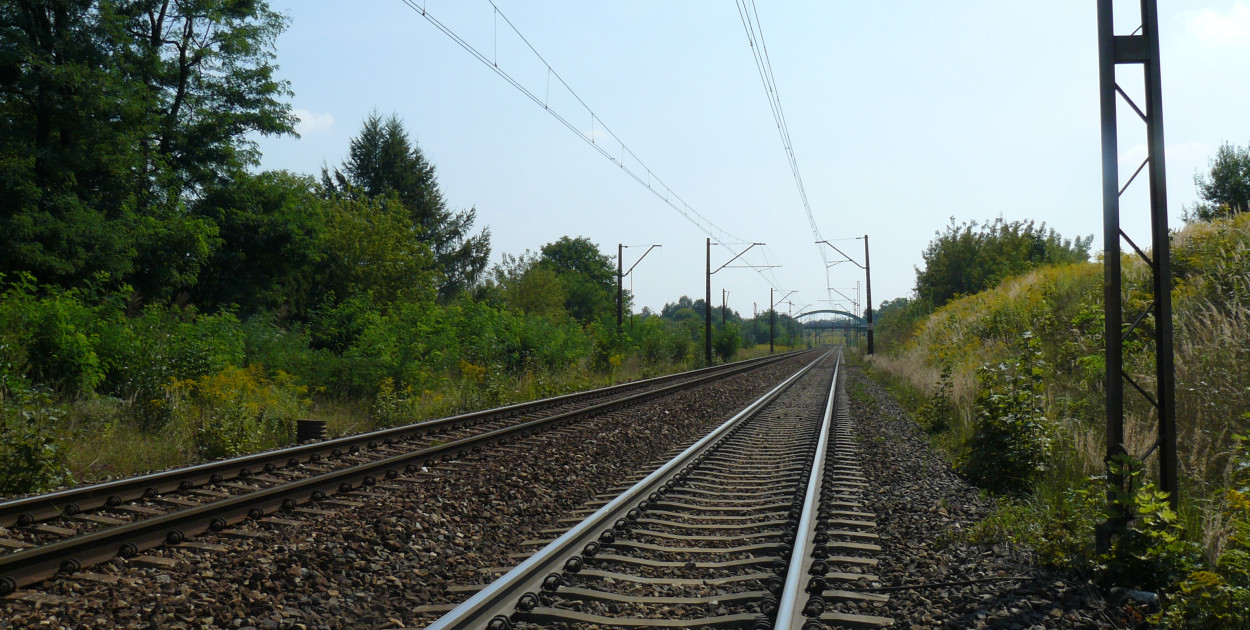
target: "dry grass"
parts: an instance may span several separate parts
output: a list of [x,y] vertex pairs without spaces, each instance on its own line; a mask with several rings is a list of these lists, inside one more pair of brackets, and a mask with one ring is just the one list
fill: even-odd
[[[386,421],[376,415],[371,400],[327,398],[314,400],[306,417],[327,420],[327,435],[336,437],[479,410],[686,370],[690,366],[683,364],[647,365],[636,357],[627,357],[605,375],[580,364],[562,372],[530,372],[517,376],[494,375],[480,380],[465,378],[454,380],[438,392],[425,392],[404,399],[404,413]],[[58,430],[63,439],[67,465],[77,483],[92,483],[203,462],[195,451],[189,429],[174,421],[157,431],[146,431],[130,418],[129,404],[102,396],[74,402]]]
[[[1058,438],[1071,471],[1055,481],[1104,473],[1105,440],[1100,369],[1079,370],[1077,360],[1101,355],[1100,323],[1094,322],[1079,330],[1080,309],[1101,311],[1101,264],[1090,264],[1041,269],[1006,281],[995,289],[958,300],[936,311],[918,330],[907,346],[891,355],[873,357],[872,367],[923,396],[934,394],[942,365],[952,365],[953,398],[967,421],[976,392],[975,367],[981,363],[1000,361],[1010,353],[1012,341],[1026,330],[1041,334],[1048,345],[1048,360],[1056,361],[1047,379],[1048,415],[1058,421]],[[1175,275],[1174,306],[1178,455],[1181,468],[1183,518],[1212,553],[1220,549],[1225,535],[1218,508],[1228,482],[1233,436],[1250,434],[1250,216],[1242,215],[1230,220],[1189,226],[1173,239]],[[1147,453],[1157,441],[1157,413],[1129,387],[1125,387],[1125,446],[1133,453]],[[1135,312],[1150,305],[1148,271],[1137,257],[1126,257],[1124,271],[1126,311]],[[1126,358],[1126,369],[1147,392],[1153,390],[1153,357],[1147,344]],[[1148,470],[1158,467],[1154,456],[1147,462]]]

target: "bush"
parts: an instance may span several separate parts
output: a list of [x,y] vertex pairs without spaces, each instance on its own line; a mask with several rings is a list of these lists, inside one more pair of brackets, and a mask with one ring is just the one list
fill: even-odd
[[1094,543],[1096,526],[1105,516],[1105,478],[1088,478],[1085,482],[1062,491],[1041,496],[1034,495],[1025,499],[1009,499],[1001,501],[992,514],[974,525],[959,537],[967,542],[978,544],[992,544],[1003,542],[1025,545],[1033,550],[1041,564],[1051,566],[1089,568],[1095,556]]
[[94,329],[97,315],[84,304],[78,291],[55,288],[45,297],[36,297],[32,278],[23,275],[0,296],[0,340],[12,347],[10,353],[22,355],[22,368],[32,380],[75,393],[92,391],[104,378],[101,362],[95,351],[96,333]]
[[170,408],[164,404],[166,389],[172,382],[197,379],[220,372],[228,367],[244,364],[245,335],[240,321],[231,313],[208,315],[199,314],[194,310],[152,305],[145,309],[139,317],[126,321],[122,328],[111,331],[100,349],[111,368],[107,384],[110,393],[133,401],[134,413],[146,430],[160,429],[169,419]]
[[1002,492],[1021,492],[1028,489],[1037,475],[1046,469],[1052,447],[1052,428],[1042,409],[1044,403],[1043,364],[1040,341],[1027,331],[1023,336],[1024,346],[1020,355],[1012,360],[994,365],[986,364],[978,368],[978,380],[981,386],[975,402],[974,435],[966,445],[960,464],[960,471],[979,486]]
[[741,336],[740,331],[737,325],[728,322],[727,324],[717,327],[713,336],[713,349],[718,357],[724,362],[730,362],[739,350],[741,343]]
[[952,365],[948,362],[943,365],[935,393],[926,398],[919,408],[916,414],[917,421],[926,432],[932,434],[942,433],[950,427],[959,412],[953,401]]
[[1202,630],[1250,627],[1250,438],[1235,435],[1235,455],[1231,486],[1226,494],[1221,512],[1229,531],[1224,549],[1211,568],[1192,572],[1182,580],[1176,593],[1166,599],[1161,618],[1163,627]]
[[15,494],[47,491],[64,484],[72,483],[72,478],[64,464],[64,453],[54,438],[52,427],[64,417],[64,411],[55,405],[46,391],[6,386],[0,388],[0,478],[0,493]]
[[370,415],[373,426],[378,427],[390,427],[410,423],[416,420],[418,412],[418,399],[413,396],[413,392],[411,387],[396,391],[393,379],[388,377],[382,380],[372,406]]
[[286,444],[292,439],[296,420],[307,411],[311,403],[305,396],[308,389],[297,384],[291,375],[279,371],[271,383],[262,376],[260,366],[253,365],[247,368],[227,367],[216,374],[203,376],[196,380],[186,379],[173,381],[165,389],[164,404],[168,406],[170,416],[187,430],[199,454],[207,459],[236,456]]
[[1196,543],[1186,540],[1177,514],[1170,507],[1167,493],[1160,490],[1151,482],[1144,482],[1141,464],[1132,458],[1122,457],[1110,463],[1110,470],[1125,479],[1128,488],[1117,490],[1111,512],[1132,515],[1132,519],[1125,531],[1114,537],[1110,551],[1100,559],[1103,579],[1110,584],[1124,585],[1153,591],[1171,589],[1182,578],[1197,567],[1201,557],[1201,551]]

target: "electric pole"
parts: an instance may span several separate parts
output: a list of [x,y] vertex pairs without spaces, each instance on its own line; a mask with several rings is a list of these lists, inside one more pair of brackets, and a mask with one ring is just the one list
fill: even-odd
[[622,331],[623,317],[623,244],[618,244],[617,303],[617,330],[618,334]]
[[[869,247],[868,234],[863,237],[865,248],[865,263],[861,265],[852,258],[840,250],[827,240],[819,241],[817,243],[822,243],[827,245],[843,256],[846,260],[859,267],[865,271],[866,279],[867,304],[865,309],[867,334],[867,354],[872,355],[874,351],[873,340],[872,308],[871,293],[871,278],[869,262]],[[855,237],[857,241],[861,237]]]
[[[623,278],[631,274],[640,262],[654,249],[663,246],[658,244],[653,244],[649,246],[646,252],[627,270],[622,273],[623,265],[623,249],[629,247],[622,244],[618,244],[617,313],[617,331],[621,333],[623,322]],[[631,329],[633,319],[631,311]]]
[[866,308],[865,312],[867,325],[867,355],[874,355],[874,336],[873,313],[871,290],[871,279],[869,249],[869,237],[866,233],[863,238],[865,249],[865,263],[864,267],[866,276]]
[[711,241],[709,236],[706,246],[706,283],[705,306],[705,366],[712,366],[711,331],[711,307],[710,303],[711,291],[711,259],[710,255],[711,249]]
[[[752,243],[745,249],[738,253],[715,270],[711,269],[711,247],[712,243],[710,237],[706,241],[707,252],[706,259],[705,323],[705,357],[706,365],[710,366],[712,361],[711,336],[711,276],[730,265],[734,261],[741,257],[748,251],[754,247],[764,245],[764,243]],[[741,265],[734,268],[745,267],[759,270],[778,267],[779,265],[758,266],[754,265]]]
[[[1140,0],[1138,26],[1130,35],[1115,35],[1114,0],[1097,0],[1102,162],[1105,376],[1106,462],[1129,460],[1138,465],[1155,453],[1158,459],[1160,489],[1167,493],[1171,509],[1177,509],[1179,495],[1172,309],[1172,276],[1167,206],[1159,31],[1156,0]],[[1121,239],[1125,239],[1150,270],[1153,302],[1125,327],[1122,284]],[[1147,156],[1125,184],[1120,177],[1117,109],[1122,99],[1145,125]],[[1125,443],[1125,383],[1142,395],[1153,410],[1146,412],[1157,417],[1157,442],[1144,453],[1131,453]],[[1135,243],[1121,224],[1121,196],[1146,168],[1145,183],[1148,189],[1152,241],[1146,249]],[[1117,512],[1096,528],[1096,545],[1099,551],[1108,550],[1113,536],[1122,533],[1134,516],[1118,506],[1115,497],[1131,487],[1131,481],[1117,468],[1108,472],[1108,502]],[[1153,337],[1154,392],[1147,393],[1149,382],[1124,370],[1124,340],[1140,331]],[[1144,101],[1139,104],[1117,84],[1117,67],[1128,66],[1141,73]]]

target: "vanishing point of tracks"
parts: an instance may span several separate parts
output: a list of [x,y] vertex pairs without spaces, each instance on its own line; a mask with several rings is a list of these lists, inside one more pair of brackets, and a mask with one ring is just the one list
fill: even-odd
[[689,448],[556,538],[515,568],[433,623],[431,629],[461,628],[598,627],[633,628],[769,628],[879,627],[893,624],[889,618],[839,612],[842,604],[886,599],[870,590],[877,551],[874,516],[861,510],[860,495],[868,485],[859,470],[845,397],[837,395],[840,358],[830,354],[799,372]]
[[274,519],[282,511],[318,511],[309,505],[332,501],[331,495],[417,472],[422,466],[463,456],[493,444],[505,444],[572,421],[617,410],[776,362],[784,355],[649,380],[476,413],[353,436],[0,503],[0,595],[60,573],[68,573],[121,556],[127,558],[159,545],[180,543],[206,531],[220,532],[245,519]]

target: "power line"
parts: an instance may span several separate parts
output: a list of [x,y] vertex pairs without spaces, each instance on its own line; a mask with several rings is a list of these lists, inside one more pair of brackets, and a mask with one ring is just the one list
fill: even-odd
[[[423,2],[416,0],[401,0],[475,58],[543,109],[582,140],[714,240],[731,252],[730,245],[745,244],[749,241],[729,233],[692,207],[656,175],[603,121],[555,70],[492,0],[487,0],[493,9],[495,17],[495,30],[492,55],[488,56],[429,12]],[[498,65],[498,21],[499,17],[546,69],[548,85],[544,97],[540,96]],[[567,117],[550,105],[550,82],[552,77],[570,94],[589,117],[591,130],[588,135]],[[596,133],[600,129],[615,143],[609,147],[596,140]],[[773,275],[771,281],[775,289],[778,285]]]
[[[802,178],[772,67],[756,5],[754,0],[736,0],[739,15],[748,39],[754,60],[766,94],[798,192],[800,200],[805,211],[814,240],[818,242],[824,240],[819,231]],[[826,278],[827,292],[829,291],[829,261],[825,251],[818,246],[818,252],[824,264]]]

